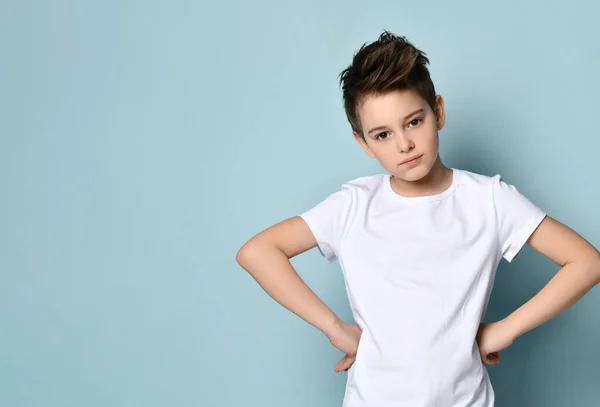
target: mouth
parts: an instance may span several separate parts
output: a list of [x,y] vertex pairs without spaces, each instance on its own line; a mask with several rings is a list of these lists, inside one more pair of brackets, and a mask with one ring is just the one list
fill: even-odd
[[411,157],[401,162],[400,165],[409,165],[417,163],[423,155],[423,154],[417,156]]

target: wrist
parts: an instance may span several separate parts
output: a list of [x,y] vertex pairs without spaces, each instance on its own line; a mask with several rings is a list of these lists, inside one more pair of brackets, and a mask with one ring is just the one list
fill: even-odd
[[336,336],[341,332],[343,331],[343,328],[345,324],[345,322],[338,317],[338,316],[334,314],[329,323],[324,329],[323,332],[329,339]]
[[516,341],[517,338],[522,335],[519,324],[518,325],[518,320],[514,319],[516,318],[512,314],[500,321],[505,328],[509,336],[512,340],[512,341]]

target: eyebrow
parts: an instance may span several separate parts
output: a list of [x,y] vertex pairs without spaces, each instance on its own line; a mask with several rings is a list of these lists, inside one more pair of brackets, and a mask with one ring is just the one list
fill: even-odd
[[[424,113],[425,109],[421,108],[409,114],[404,117],[403,121],[405,121],[409,118],[415,115],[422,113]],[[379,126],[374,128],[373,128],[368,131],[367,134],[371,134],[373,132],[387,129],[389,127],[385,126]]]

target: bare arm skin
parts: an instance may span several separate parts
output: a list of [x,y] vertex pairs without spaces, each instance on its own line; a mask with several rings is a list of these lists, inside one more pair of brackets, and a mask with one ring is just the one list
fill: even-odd
[[508,347],[520,336],[546,322],[564,311],[576,302],[595,286],[600,283],[600,253],[585,239],[564,224],[547,216],[528,240],[528,244],[540,253],[562,267],[544,288],[528,301],[504,319],[493,323],[482,323],[477,334],[477,339],[482,360],[486,364],[494,365],[500,363],[499,351]]
[[325,305],[300,277],[289,260],[295,256],[316,247],[317,243],[307,224],[301,217],[297,216],[280,222],[257,234],[241,247],[236,256],[237,261],[258,283],[274,300],[312,325],[330,337],[339,329],[341,322],[331,309]]
[[562,267],[552,279],[538,294],[506,318],[507,323],[515,338],[535,328],[561,313],[576,302],[585,294],[600,282],[600,253],[586,240],[567,226],[547,216],[528,240],[528,244],[540,253]]
[[301,217],[297,216],[285,220],[272,226],[256,235],[241,247],[236,256],[237,261],[259,284],[274,300],[325,334],[336,348],[346,354],[333,368],[337,372],[348,370],[356,358],[356,354],[362,331],[358,326],[345,323],[325,304],[318,297],[299,276],[291,264],[290,259],[317,246],[314,236],[305,221]]

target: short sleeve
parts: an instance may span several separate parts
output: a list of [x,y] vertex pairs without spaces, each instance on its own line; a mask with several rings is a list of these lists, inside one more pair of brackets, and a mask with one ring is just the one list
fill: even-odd
[[343,184],[340,190],[331,194],[325,199],[310,209],[299,215],[306,222],[314,236],[321,254],[331,263],[337,259],[343,237],[349,223],[349,221],[353,198],[353,190],[351,185],[347,184]]
[[517,256],[524,245],[545,217],[546,213],[517,190],[515,186],[505,182],[500,175],[496,175],[493,179],[493,190],[494,204],[499,242],[501,253],[504,259],[510,262]]

